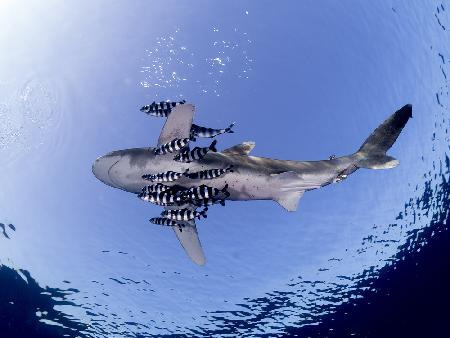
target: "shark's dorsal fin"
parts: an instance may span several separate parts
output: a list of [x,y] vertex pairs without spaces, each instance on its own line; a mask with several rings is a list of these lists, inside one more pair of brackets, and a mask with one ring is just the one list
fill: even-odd
[[248,141],[234,146],[223,151],[222,152],[222,153],[230,155],[248,155],[255,146],[255,142],[251,141]]

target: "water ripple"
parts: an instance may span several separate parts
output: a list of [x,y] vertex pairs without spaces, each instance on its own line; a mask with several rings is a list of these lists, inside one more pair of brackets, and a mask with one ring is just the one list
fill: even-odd
[[47,78],[34,75],[29,77],[22,85],[12,82],[6,82],[0,83],[0,123],[0,153],[3,158],[2,165],[11,167],[16,162],[31,152],[45,146],[52,149],[60,142],[54,138],[54,131],[59,129],[63,119],[62,110],[60,106],[59,93],[56,86]]

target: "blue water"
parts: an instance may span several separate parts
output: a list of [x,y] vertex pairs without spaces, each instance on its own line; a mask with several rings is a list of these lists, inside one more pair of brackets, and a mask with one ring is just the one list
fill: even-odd
[[[213,336],[362,336],[441,335],[442,320],[448,312],[442,300],[450,298],[443,281],[450,281],[444,258],[448,256],[449,179],[448,44],[448,4],[440,2],[385,1],[381,3],[323,2],[197,2],[153,1],[127,4],[31,1],[25,6],[7,0],[0,4],[0,43],[2,50],[0,57],[0,187],[0,284],[3,290],[0,305],[1,333],[6,337],[37,336],[130,337],[160,335]],[[149,117],[139,111],[140,106],[158,100],[185,98],[196,105],[195,123],[221,128],[236,120],[235,133],[218,138],[220,150],[249,139],[256,142],[255,155],[284,159],[314,160],[353,153],[378,124],[406,103],[413,104],[413,116],[389,153],[400,160],[399,168],[384,171],[360,170],[344,182],[304,194],[297,212],[290,214],[271,201],[234,202],[210,210],[208,218],[197,225],[208,264],[202,268],[191,263],[171,231],[147,223],[161,210],[137,200],[135,196],[103,185],[90,172],[94,159],[112,150],[155,145],[164,120]],[[435,331],[420,331],[425,326]]]

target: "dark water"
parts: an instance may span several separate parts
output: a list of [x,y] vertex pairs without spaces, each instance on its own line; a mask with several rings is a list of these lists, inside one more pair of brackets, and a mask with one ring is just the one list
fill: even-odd
[[79,332],[85,331],[86,327],[62,312],[55,309],[56,306],[64,305],[75,306],[75,304],[66,300],[67,295],[78,292],[78,290],[69,288],[64,290],[48,287],[42,288],[32,277],[28,271],[24,270],[15,270],[3,265],[0,269],[0,337],[74,337],[79,336]]

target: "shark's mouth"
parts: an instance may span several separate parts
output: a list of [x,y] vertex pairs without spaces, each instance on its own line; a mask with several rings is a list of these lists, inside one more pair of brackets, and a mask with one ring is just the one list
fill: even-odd
[[118,160],[114,163],[112,164],[108,170],[108,176],[110,180],[110,181],[113,185],[115,187],[120,187],[120,184],[116,181],[114,179],[114,175],[111,175],[111,171],[113,167],[117,165],[120,161],[120,159]]

